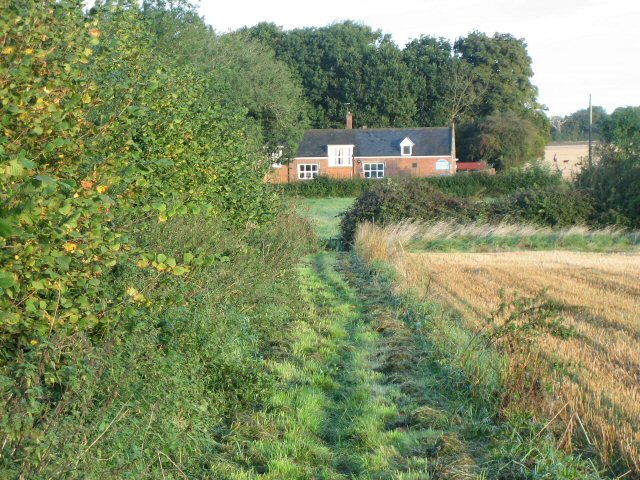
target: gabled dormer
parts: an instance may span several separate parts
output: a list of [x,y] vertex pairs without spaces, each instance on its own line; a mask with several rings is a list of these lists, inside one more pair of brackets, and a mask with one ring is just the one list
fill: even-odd
[[413,148],[415,145],[408,136],[400,143],[400,152],[401,156],[411,156],[413,153]]

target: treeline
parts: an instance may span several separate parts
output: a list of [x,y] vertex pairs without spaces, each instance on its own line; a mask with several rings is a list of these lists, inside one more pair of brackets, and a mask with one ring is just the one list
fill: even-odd
[[549,124],[537,101],[537,88],[530,82],[533,72],[525,41],[508,34],[486,35],[476,31],[453,42],[424,35],[399,49],[390,36],[367,26],[348,21],[320,28],[305,28],[286,31],[270,23],[262,23],[239,32],[272,47],[278,59],[286,63],[296,73],[302,84],[308,105],[307,114],[313,128],[343,128],[347,107],[354,112],[356,127],[400,127],[458,125],[459,157],[465,161],[488,160],[499,168],[518,165],[539,156],[548,138]]
[[0,96],[2,104],[0,154],[0,478],[165,477],[165,470],[195,478],[225,476],[211,464],[211,452],[220,445],[230,413],[254,406],[267,379],[263,362],[285,319],[292,266],[304,244],[303,226],[276,220],[277,198],[261,181],[269,165],[268,148],[299,136],[302,88],[270,49],[241,35],[217,36],[188,5],[165,6],[165,1],[98,1],[88,13],[82,0],[14,0],[0,8]]
[[[609,143],[620,141],[624,135],[633,137],[633,130],[640,122],[640,107],[618,107],[610,116],[602,106],[594,106],[592,110],[592,139]],[[554,116],[550,117],[552,141],[587,141],[589,137],[590,114],[588,109],[582,109],[564,117]]]

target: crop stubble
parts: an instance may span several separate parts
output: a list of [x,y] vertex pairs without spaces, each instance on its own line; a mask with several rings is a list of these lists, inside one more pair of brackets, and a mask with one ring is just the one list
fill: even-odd
[[522,294],[534,294],[545,288],[549,297],[569,307],[564,315],[567,323],[575,329],[576,335],[566,340],[546,335],[539,342],[544,353],[555,368],[552,375],[556,400],[549,405],[549,414],[562,408],[559,418],[563,418],[569,428],[584,432],[586,441],[592,444],[607,462],[612,451],[625,458],[636,471],[640,470],[640,254],[611,254],[550,251],[543,252],[465,253],[406,253],[405,261],[428,270],[432,292],[463,313],[470,328],[477,329],[485,316],[497,307],[501,290]]

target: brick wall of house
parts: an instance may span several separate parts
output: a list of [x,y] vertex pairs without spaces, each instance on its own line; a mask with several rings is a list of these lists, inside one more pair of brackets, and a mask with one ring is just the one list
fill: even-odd
[[[354,157],[354,165],[347,167],[329,167],[328,158],[296,159],[291,162],[288,170],[286,165],[273,169],[264,180],[272,183],[283,183],[299,181],[298,174],[298,164],[318,164],[318,174],[338,179],[348,179],[356,177],[364,178],[364,163],[385,163],[385,177],[405,177],[409,176],[420,177],[447,175],[453,175],[456,170],[455,162],[451,156],[431,157]],[[444,159],[449,162],[449,170],[436,170],[436,161]],[[289,180],[286,179],[289,172]]]

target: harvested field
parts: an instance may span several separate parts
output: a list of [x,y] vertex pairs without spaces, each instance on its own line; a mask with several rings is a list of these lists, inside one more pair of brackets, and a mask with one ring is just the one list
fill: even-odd
[[539,342],[551,368],[555,399],[548,407],[550,415],[561,411],[557,418],[564,420],[568,430],[575,430],[602,455],[605,462],[611,461],[610,454],[623,457],[639,473],[640,471],[640,254],[615,254],[564,252],[547,252],[459,253],[435,253],[405,254],[404,269],[408,263],[418,266],[431,277],[431,292],[462,313],[470,328],[477,329],[486,315],[497,308],[500,301],[499,292],[503,289],[508,292],[533,295],[545,289],[549,297],[569,307],[564,317],[577,334],[567,340],[545,335]]
[[556,170],[556,168],[562,172],[563,178],[568,179],[572,179],[576,174],[580,172],[583,167],[587,162],[588,154],[588,142],[576,142],[574,143],[553,143],[545,147],[545,151],[543,163]]
[[[487,327],[486,319],[497,310],[505,298],[536,297],[543,290],[548,297],[561,305],[565,323],[572,328],[573,335],[566,337],[544,334],[536,339],[542,362],[534,370],[550,388],[532,407],[550,418],[548,427],[558,432],[559,444],[570,450],[578,440],[581,450],[599,455],[603,463],[624,477],[640,479],[640,253],[593,253],[569,251],[517,251],[493,253],[440,253],[410,250],[416,239],[422,238],[431,231],[420,224],[409,223],[380,227],[367,223],[359,225],[355,243],[357,255],[369,264],[382,261],[393,266],[397,274],[394,283],[398,292],[410,292],[413,297],[446,305],[460,313],[461,326],[473,336]],[[441,336],[448,342],[448,332],[440,332]]]

